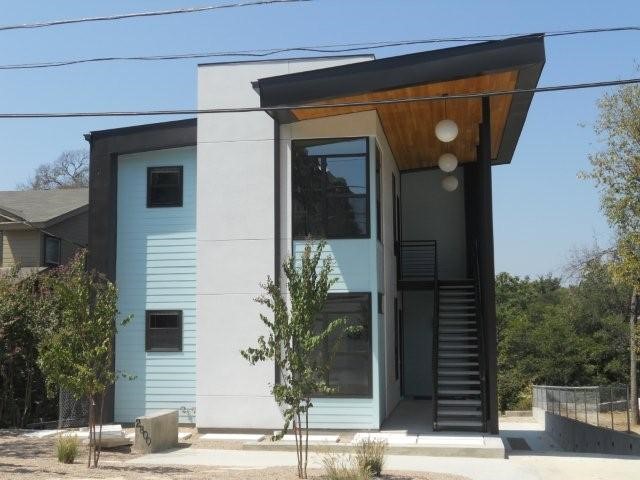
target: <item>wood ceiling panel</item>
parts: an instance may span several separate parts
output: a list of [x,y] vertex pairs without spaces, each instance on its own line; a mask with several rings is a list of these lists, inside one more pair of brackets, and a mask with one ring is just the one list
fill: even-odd
[[[376,109],[399,167],[403,170],[435,166],[440,155],[447,152],[454,153],[461,162],[475,161],[476,157],[476,148],[478,141],[478,125],[481,119],[481,99],[460,99],[444,101],[429,101],[371,106],[333,107],[314,109],[301,109],[291,111],[299,121]],[[515,88],[517,77],[517,70],[491,74],[444,82],[435,83],[324,100],[318,103],[334,103],[357,102],[428,96],[450,95],[491,91],[509,90]],[[511,102],[511,96],[496,96],[490,98],[492,133],[492,158],[497,155]],[[447,144],[439,141],[435,135],[435,124],[445,118],[451,118],[458,124],[460,133],[454,141]]]

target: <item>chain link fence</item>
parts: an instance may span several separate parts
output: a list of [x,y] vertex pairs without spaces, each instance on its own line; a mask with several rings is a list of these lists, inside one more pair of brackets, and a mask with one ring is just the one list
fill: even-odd
[[61,389],[59,396],[59,409],[58,428],[72,428],[87,426],[88,422],[88,403],[86,399],[76,399],[73,395]]
[[618,431],[631,432],[630,417],[629,390],[627,385],[610,385],[608,386],[570,387],[550,386],[533,386],[533,407],[541,410],[589,424]]

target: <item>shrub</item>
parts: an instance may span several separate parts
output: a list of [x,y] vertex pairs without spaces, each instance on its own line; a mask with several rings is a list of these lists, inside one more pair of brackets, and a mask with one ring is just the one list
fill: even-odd
[[384,464],[387,442],[383,440],[365,440],[357,444],[356,448],[355,459],[359,469],[364,472],[370,472],[371,475],[378,476],[381,474]]
[[322,458],[322,462],[324,469],[324,474],[322,478],[326,480],[367,480],[371,478],[371,472],[367,470],[362,470],[355,459],[349,455],[346,456],[333,453],[328,453]]
[[72,435],[73,436],[60,436],[56,443],[56,451],[57,457],[59,462],[69,464],[73,463],[78,453],[79,447],[79,442],[76,436]]

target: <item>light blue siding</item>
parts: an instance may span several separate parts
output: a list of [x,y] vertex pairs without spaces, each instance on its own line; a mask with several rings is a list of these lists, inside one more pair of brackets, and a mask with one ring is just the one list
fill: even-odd
[[[119,422],[131,422],[138,416],[160,409],[180,409],[180,422],[195,423],[196,360],[195,353],[196,335],[195,300],[196,282],[196,148],[188,147],[119,156],[118,162],[118,189],[116,279],[119,291],[119,309],[122,315],[133,314],[134,320],[119,332],[116,341],[116,368],[136,376],[134,381],[118,379],[115,392],[115,420]],[[166,309],[183,310],[183,352],[145,352],[145,310]],[[183,165],[183,208],[146,208],[147,167]]]

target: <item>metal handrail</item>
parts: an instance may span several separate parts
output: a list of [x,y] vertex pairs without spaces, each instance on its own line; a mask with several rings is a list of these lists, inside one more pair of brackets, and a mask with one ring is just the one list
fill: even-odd
[[479,337],[479,359],[480,375],[482,416],[483,430],[486,430],[487,418],[487,394],[486,379],[485,344],[483,307],[480,274],[479,243],[476,239],[474,243],[474,253],[475,259],[473,276],[475,285],[476,305],[476,326]]
[[437,245],[436,241],[433,241],[434,245],[434,291],[433,323],[434,321],[432,344],[432,379],[433,385],[432,404],[433,426],[434,431],[437,430],[438,402],[438,361],[439,339],[439,291]]

